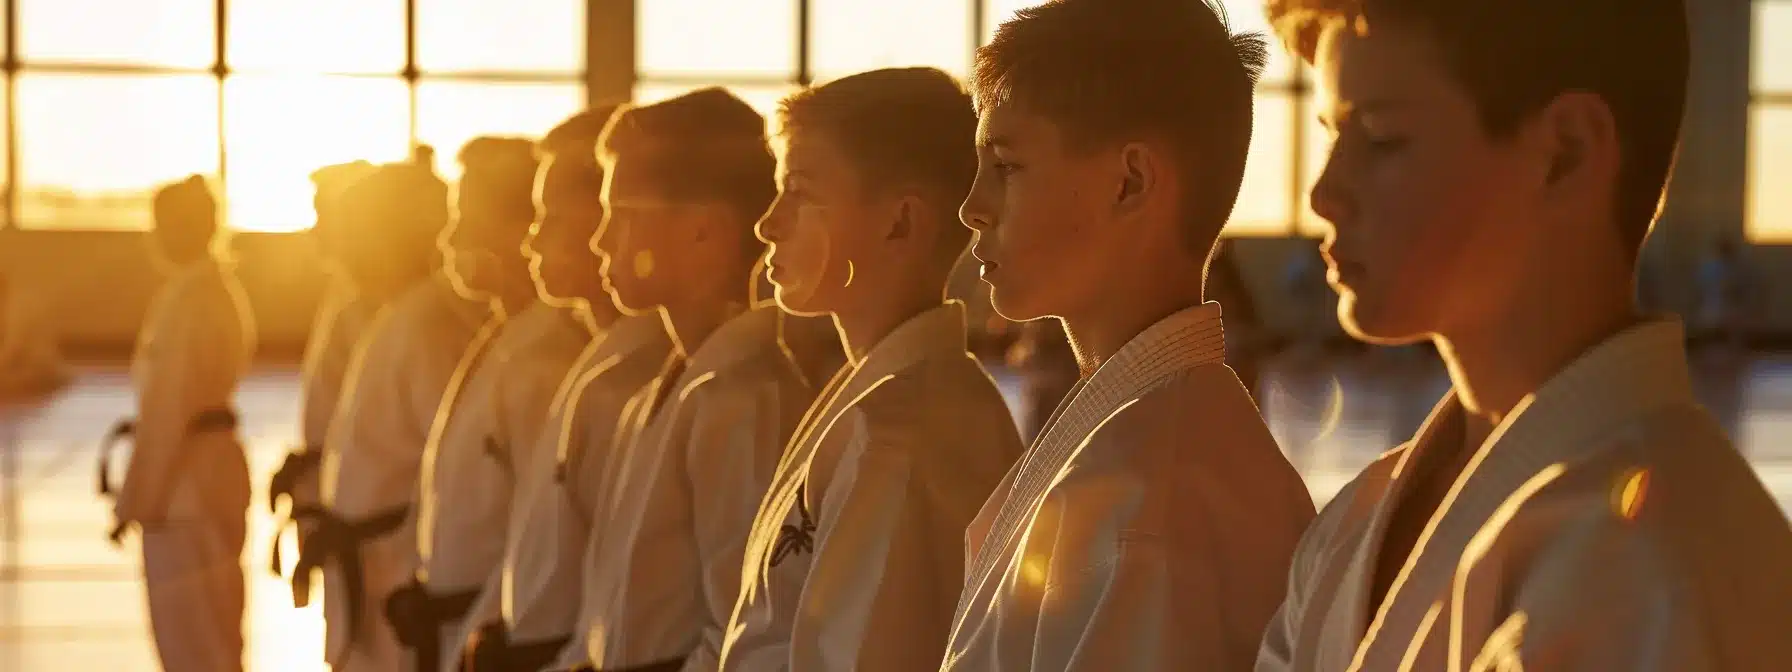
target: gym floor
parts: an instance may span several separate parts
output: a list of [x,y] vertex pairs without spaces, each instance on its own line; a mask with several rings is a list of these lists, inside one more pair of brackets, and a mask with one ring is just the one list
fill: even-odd
[[[0,669],[21,671],[106,669],[121,672],[157,670],[149,634],[134,540],[114,549],[103,538],[110,519],[107,506],[92,493],[95,446],[112,422],[131,411],[132,397],[122,368],[86,369],[62,395],[40,405],[0,409],[0,642]],[[1418,353],[1380,352],[1371,355],[1287,354],[1273,362],[1258,393],[1272,428],[1320,502],[1330,498],[1364,463],[1409,435],[1448,385],[1432,358]],[[1723,420],[1784,507],[1792,508],[1792,355],[1756,355],[1716,352],[1695,356],[1699,393]],[[287,585],[267,572],[270,535],[274,522],[258,492],[251,515],[250,542],[244,561],[252,581],[246,631],[250,647],[245,664],[254,672],[315,672],[321,669],[322,624],[318,607],[293,610]],[[243,385],[238,398],[254,469],[265,480],[296,436],[297,375],[288,369],[260,371]],[[997,372],[1012,401],[1018,402],[1018,384],[1012,375]]]

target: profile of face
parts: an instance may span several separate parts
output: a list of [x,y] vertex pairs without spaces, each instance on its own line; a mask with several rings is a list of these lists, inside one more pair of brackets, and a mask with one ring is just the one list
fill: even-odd
[[614,298],[616,306],[629,315],[647,315],[681,299],[699,279],[689,271],[709,261],[693,240],[704,236],[702,220],[711,206],[671,202],[630,157],[616,157],[606,167],[601,199],[605,217],[591,243],[600,260],[599,270],[605,290]]
[[981,234],[972,252],[981,263],[982,279],[990,285],[992,305],[1005,319],[1021,321],[1083,313],[1103,299],[1101,287],[1114,262],[1116,251],[1125,245],[1125,228],[1112,225],[1118,181],[1112,179],[1112,151],[1073,151],[1054,122],[1014,104],[998,104],[981,109],[978,131],[978,170],[971,190],[959,213],[963,223]]
[[603,280],[598,270],[600,261],[592,249],[591,242],[603,220],[604,211],[597,192],[579,190],[574,186],[577,181],[567,179],[566,173],[576,170],[574,166],[564,161],[549,160],[541,166],[536,194],[538,217],[523,244],[523,251],[529,262],[530,274],[542,299],[550,302],[563,303],[582,298],[592,298],[602,295]]
[[527,222],[512,221],[520,218],[506,204],[492,202],[496,195],[487,193],[483,186],[462,181],[457,212],[452,223],[441,232],[436,244],[457,291],[468,298],[486,298],[505,288],[529,282],[528,269],[519,248],[528,228]]
[[861,174],[829,133],[792,127],[780,157],[778,179],[781,193],[755,228],[759,239],[769,245],[767,265],[779,307],[792,314],[810,316],[832,313],[860,299],[870,284],[864,279],[888,251],[883,246],[890,223],[902,214],[900,200],[868,189]]
[[1490,307],[1508,304],[1513,280],[1549,241],[1539,221],[1539,195],[1548,169],[1529,130],[1521,128],[1508,139],[1489,135],[1468,92],[1452,77],[1426,35],[1399,22],[1337,22],[1324,31],[1315,60],[1321,83],[1319,110],[1332,138],[1329,155],[1310,195],[1314,211],[1329,224],[1321,249],[1328,267],[1327,280],[1339,293],[1338,316],[1346,331],[1362,341],[1391,344],[1409,343],[1453,330],[1478,327]]

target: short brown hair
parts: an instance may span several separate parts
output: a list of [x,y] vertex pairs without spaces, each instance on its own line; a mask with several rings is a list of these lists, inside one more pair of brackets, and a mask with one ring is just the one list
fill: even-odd
[[720,203],[731,206],[750,222],[756,222],[776,196],[775,162],[766,137],[764,117],[746,103],[724,89],[710,86],[653,104],[639,106],[623,105],[610,119],[599,138],[598,155],[607,162],[628,155],[670,199]]
[[1304,60],[1313,61],[1320,36],[1331,22],[1391,20],[1427,32],[1446,69],[1467,91],[1477,107],[1483,127],[1494,136],[1506,136],[1564,92],[1585,91],[1600,96],[1610,108],[1617,130],[1621,156],[1614,217],[1630,250],[1639,251],[1658,210],[1671,171],[1683,117],[1690,56],[1685,0],[1267,0],[1267,14],[1281,36]]
[[1058,0],[1017,12],[976,55],[972,87],[980,106],[1011,102],[1052,121],[1074,147],[1146,136],[1166,141],[1185,190],[1181,197],[1186,242],[1194,253],[1205,258],[1234,207],[1242,181],[1252,130],[1254,84],[1268,57],[1263,37],[1253,34],[1232,34],[1223,7],[1214,0]]
[[971,98],[957,80],[935,68],[915,67],[876,70],[852,75],[789,96],[779,105],[778,120],[779,131],[787,136],[795,128],[812,129],[829,135],[874,189],[913,184],[932,189],[949,224],[943,244],[956,260],[971,236],[970,229],[956,225],[957,210],[970,191],[977,169],[975,142],[977,118]]
[[600,106],[577,113],[552,129],[539,141],[537,148],[540,155],[552,159],[557,167],[552,183],[544,184],[542,188],[550,191],[567,190],[588,191],[591,198],[595,199],[602,186],[603,173],[596,160],[597,144],[604,128],[617,109],[616,104]]
[[463,208],[475,205],[484,210],[481,214],[512,222],[528,222],[534,220],[533,197],[534,178],[538,163],[534,141],[514,137],[480,136],[470,141],[462,148],[457,157],[464,169],[459,185],[460,201]]

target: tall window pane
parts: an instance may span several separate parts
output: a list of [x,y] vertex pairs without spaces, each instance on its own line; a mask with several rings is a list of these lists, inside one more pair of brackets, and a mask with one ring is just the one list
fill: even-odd
[[647,79],[655,75],[704,74],[760,77],[782,79],[793,78],[796,71],[797,17],[795,0],[731,0],[723,3],[710,0],[657,0],[637,3],[637,70]]
[[417,0],[417,54],[421,69],[440,73],[450,71],[578,73],[584,71],[585,0]]
[[1746,232],[1749,240],[1757,243],[1792,244],[1792,193],[1786,186],[1792,184],[1792,107],[1759,107],[1751,113],[1748,185],[1748,199]]
[[1792,92],[1792,3],[1781,0],[1757,0],[1754,4],[1753,70],[1752,74],[1753,86],[1756,91]]
[[193,173],[215,175],[218,168],[218,82],[210,76],[128,76],[23,74],[18,78],[20,225],[24,227],[92,229],[146,229],[150,222],[150,196],[154,188]]
[[582,84],[538,84],[438,81],[425,81],[417,85],[417,141],[435,147],[439,172],[451,180],[461,172],[455,156],[467,142],[480,135],[509,135],[538,137],[571,115],[585,108],[585,93]]
[[409,93],[403,80],[359,77],[239,76],[225,81],[228,219],[233,228],[264,231],[289,231],[307,228],[314,220],[310,173],[321,166],[360,159],[381,162],[401,160],[409,153]]
[[21,58],[27,61],[146,64],[176,67],[206,67],[213,63],[215,52],[215,1],[209,0],[18,0],[19,23],[27,29],[19,31]]
[[[728,86],[724,87],[766,117],[769,131],[773,121],[773,117],[782,99],[796,91],[798,87],[791,85],[764,85],[762,86]],[[701,87],[644,82],[636,85],[634,92],[634,103],[639,104],[647,104],[671,98]]]
[[1297,157],[1291,143],[1292,106],[1287,94],[1259,94],[1254,103],[1253,132],[1242,187],[1225,233],[1234,235],[1285,236],[1291,232],[1293,225],[1293,209],[1296,199],[1293,193],[1292,161]]
[[228,13],[227,63],[235,69],[349,73],[399,73],[404,67],[405,15],[404,0],[231,0]]
[[883,0],[812,0],[810,22],[811,67],[816,80],[823,81],[873,69],[901,66],[933,66],[961,77],[967,72],[971,59],[971,13],[964,0],[908,0],[902,3]]

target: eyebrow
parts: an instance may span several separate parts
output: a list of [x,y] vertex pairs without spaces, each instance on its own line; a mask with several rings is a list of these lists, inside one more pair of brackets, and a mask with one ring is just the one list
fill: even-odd
[[1335,110],[1322,110],[1317,114],[1318,120],[1322,126],[1328,130],[1336,130],[1336,126],[1353,118],[1364,114],[1379,113],[1402,107],[1403,103],[1399,101],[1388,99],[1371,99],[1366,101],[1354,103],[1340,103]]
[[978,146],[980,149],[991,150],[1002,148],[1012,148],[1012,141],[1007,136],[999,135],[984,135],[978,139]]

